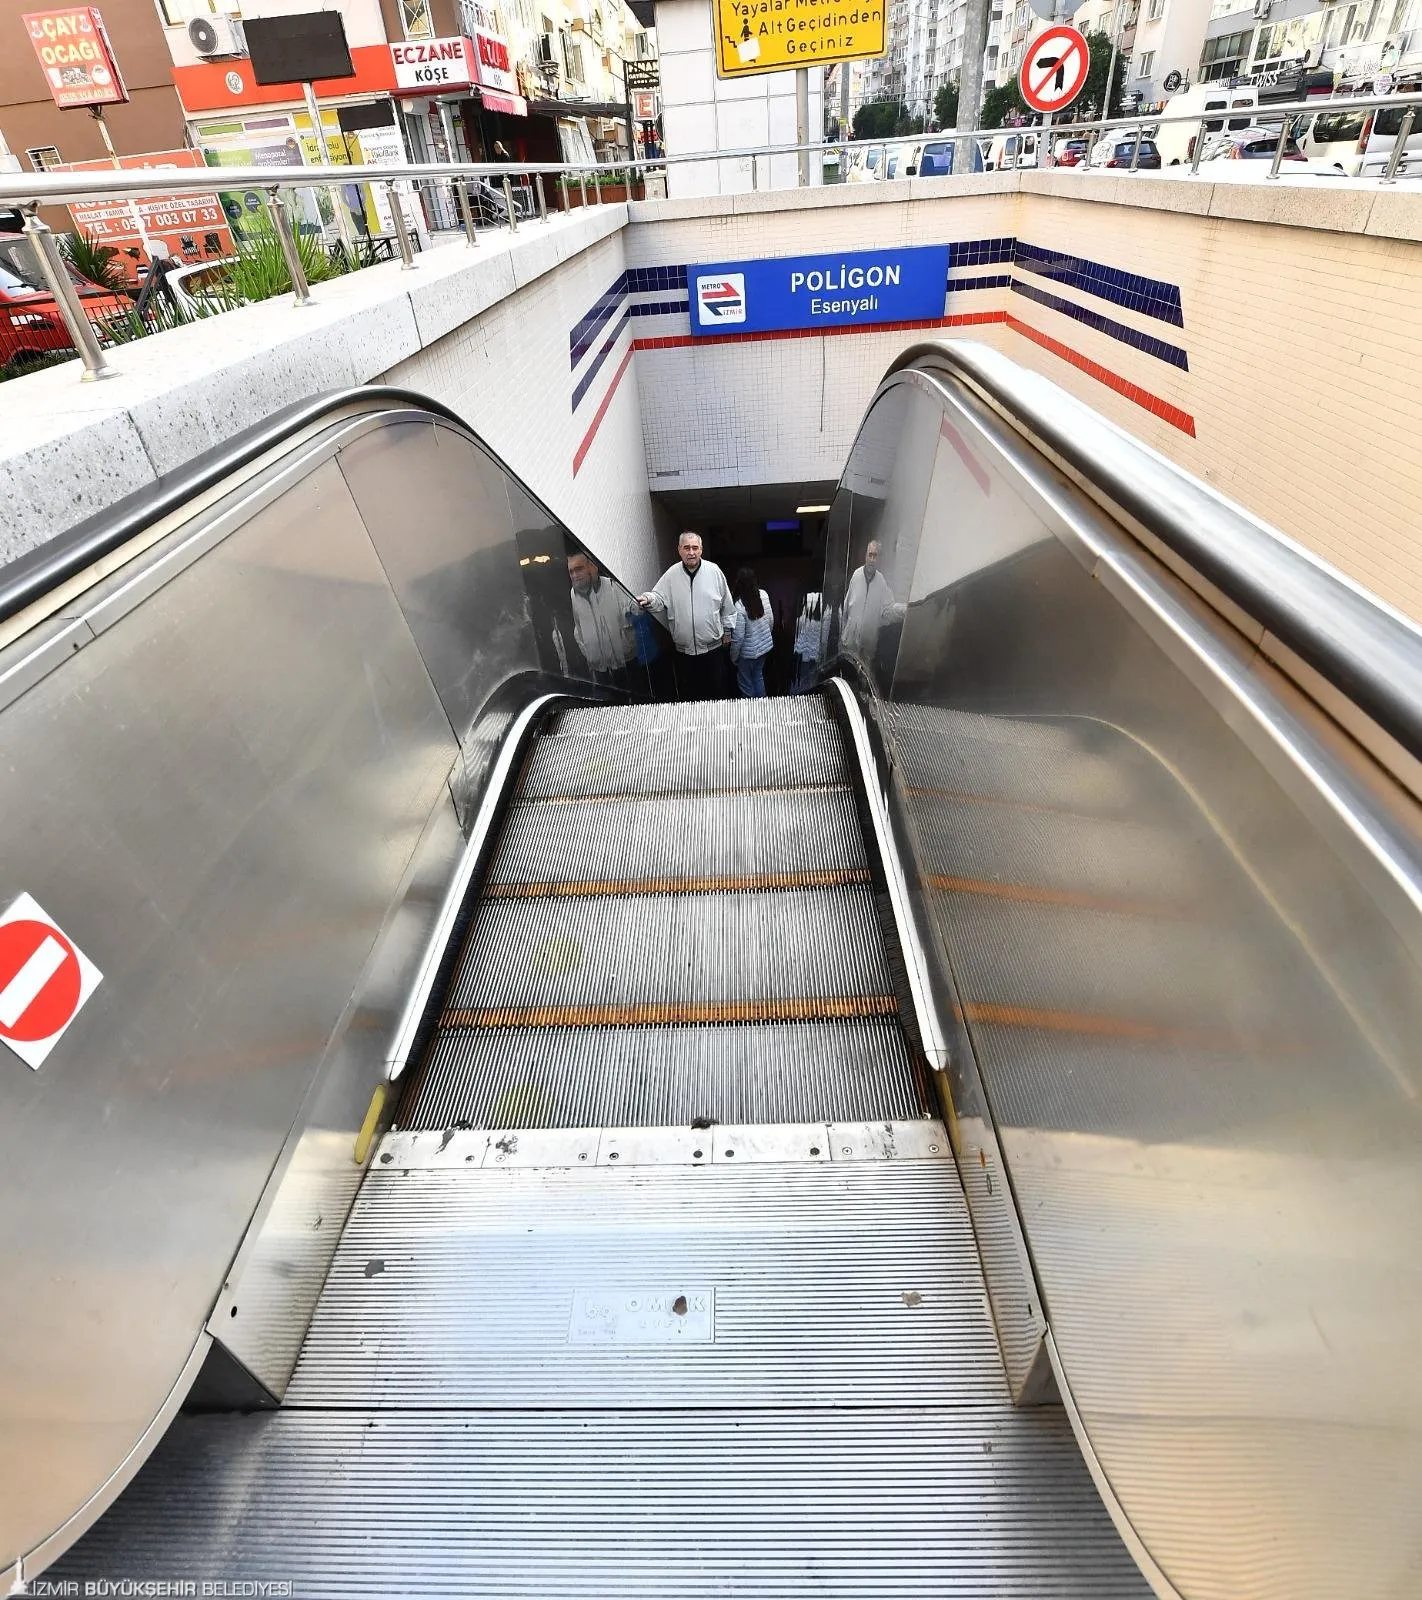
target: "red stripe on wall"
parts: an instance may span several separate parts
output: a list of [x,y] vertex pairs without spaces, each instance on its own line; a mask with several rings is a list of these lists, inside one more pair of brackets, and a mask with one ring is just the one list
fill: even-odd
[[572,475],[576,476],[594,441],[596,434],[629,365],[637,345],[635,340],[625,352],[600,403],[589,427],[573,458]]
[[1113,372],[1011,314],[1006,314],[1005,319],[1010,328],[1069,363],[1079,370],[1192,437],[1196,436],[1194,419],[1190,414]]
[[1194,439],[1196,432],[1193,416],[1005,311],[996,310],[866,327],[845,326],[819,330],[801,329],[718,335],[685,335],[636,338],[631,342],[618,367],[573,460],[573,475],[577,474],[592,445],[600,425],[635,352],[799,338],[822,338],[835,335],[897,332],[1001,323]]

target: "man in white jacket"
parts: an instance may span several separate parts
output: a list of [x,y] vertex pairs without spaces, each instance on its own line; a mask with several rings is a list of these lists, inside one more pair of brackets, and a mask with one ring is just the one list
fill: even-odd
[[734,601],[725,576],[716,564],[703,559],[701,537],[692,531],[682,532],[677,546],[681,560],[666,571],[651,591],[638,597],[638,603],[658,616],[670,630],[676,650],[676,674],[679,698],[689,700],[719,698],[728,694],[727,661],[734,620]]
[[574,639],[592,673],[600,680],[626,688],[629,668],[636,654],[635,634],[627,613],[631,598],[602,576],[600,569],[589,556],[580,552],[569,556],[567,562],[574,622]]
[[878,540],[868,543],[863,564],[850,578],[845,599],[842,647],[847,653],[857,654],[866,664],[873,666],[876,657],[879,635],[883,622],[893,617],[897,610],[892,593],[878,566],[881,548]]

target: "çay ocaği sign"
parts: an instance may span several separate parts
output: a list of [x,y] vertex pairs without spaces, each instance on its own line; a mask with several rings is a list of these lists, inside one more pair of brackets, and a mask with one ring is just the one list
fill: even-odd
[[947,289],[948,245],[710,264],[689,269],[691,327],[694,334],[746,333],[929,320],[943,316]]
[[61,108],[103,105],[128,101],[128,95],[98,9],[82,6],[28,13],[22,17],[54,103]]

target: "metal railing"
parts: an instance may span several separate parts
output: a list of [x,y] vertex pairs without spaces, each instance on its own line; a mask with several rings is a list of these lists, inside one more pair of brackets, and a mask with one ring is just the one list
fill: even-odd
[[[953,173],[933,175],[944,180],[973,170],[973,146],[1005,136],[1037,133],[1040,151],[1063,139],[1118,131],[1134,136],[1129,172],[1137,174],[1144,138],[1171,123],[1199,126],[1186,175],[1198,176],[1206,142],[1205,121],[1236,122],[1247,116],[1250,124],[1280,127],[1267,178],[1278,179],[1297,116],[1402,109],[1403,114],[1379,182],[1394,183],[1413,127],[1422,125],[1422,91],[1400,95],[1324,98],[1217,109],[1207,114],[1140,114],[1016,128],[984,128],[868,140],[780,144],[662,156],[594,166],[562,163],[416,163],[387,166],[224,167],[172,171],[126,170],[39,174],[0,174],[0,207],[19,207],[26,213],[24,229],[90,381],[109,372],[102,333],[90,324],[52,232],[38,215],[39,207],[118,197],[175,197],[242,189],[263,194],[271,226],[289,271],[295,305],[304,306],[312,298],[286,197],[292,190],[353,184],[382,186],[388,195],[396,246],[404,270],[415,268],[414,244],[400,199],[423,188],[447,190],[470,247],[477,246],[480,221],[517,231],[521,221],[549,220],[548,179],[555,180],[563,209],[603,202],[603,185],[623,173],[629,198],[634,175],[643,179],[673,167],[748,161],[753,190],[760,187],[761,163],[774,158],[837,154],[842,175],[857,152],[880,151],[880,172],[887,168],[890,151],[907,151],[929,144],[954,146]],[[1085,162],[1061,172],[1095,171]],[[1027,170],[1015,162],[1007,171]]]

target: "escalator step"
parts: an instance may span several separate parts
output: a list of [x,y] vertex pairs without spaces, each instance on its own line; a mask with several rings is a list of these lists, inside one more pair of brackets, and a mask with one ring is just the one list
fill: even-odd
[[902,1034],[893,1017],[828,1022],[710,1027],[456,1029],[442,1034],[403,1125],[415,1128],[565,1128],[616,1126],[686,1126],[703,1117],[722,1124],[909,1120],[919,1114]]
[[635,734],[539,739],[529,754],[520,789],[521,799],[578,798],[593,796],[660,794],[700,795],[710,791],[818,787],[847,783],[848,776],[837,727],[828,722],[684,730]]
[[819,695],[754,699],[571,707],[555,716],[548,731],[554,735],[603,736],[631,733],[681,733],[698,731],[827,724],[831,718],[825,702]]
[[479,905],[447,1006],[446,1025],[478,1026],[792,1020],[894,1014],[897,1010],[871,890],[857,886],[724,893],[485,900]]
[[484,884],[484,894],[498,897],[555,893],[672,892],[699,887],[788,887],[867,880],[867,862],[851,792],[845,788],[802,791],[764,791],[741,795],[713,794],[690,801],[680,796],[614,798],[593,802],[533,802],[514,807]]

